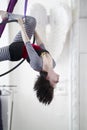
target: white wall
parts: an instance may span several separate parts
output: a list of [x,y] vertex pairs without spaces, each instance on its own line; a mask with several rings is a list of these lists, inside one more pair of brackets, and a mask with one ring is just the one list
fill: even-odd
[[87,57],[87,42],[86,44],[87,40],[87,35],[86,37],[87,31],[87,19],[82,18],[81,20],[80,18],[80,69],[79,67],[80,71],[80,130],[84,130],[82,129],[86,130],[87,128],[87,116],[86,112],[87,108],[87,99],[86,101],[87,97],[87,73],[86,69],[87,65],[87,59],[86,61]]
[[87,108],[87,99],[86,101],[87,97],[87,73],[86,69],[87,65],[87,34],[86,36],[87,32],[87,10],[86,5],[87,7],[87,1],[85,0],[80,0],[80,43],[79,48],[80,46],[80,50],[79,54],[80,52],[80,58],[79,56],[80,60],[79,68],[80,74],[79,78],[80,82],[79,80],[80,90],[80,130],[87,130],[87,110],[86,112]]
[[[10,74],[10,84],[15,85],[18,87],[17,92],[15,95],[14,102],[14,110],[13,117],[12,130],[35,130],[59,130],[69,130],[69,97],[68,93],[69,83],[69,47],[70,43],[68,38],[65,44],[63,52],[59,58],[58,57],[57,67],[54,69],[60,74],[60,78],[61,82],[58,85],[56,90],[55,88],[55,93],[53,102],[49,106],[45,106],[40,103],[39,103],[33,90],[33,88],[34,82],[38,74],[36,71],[35,73],[25,61],[20,67]],[[17,27],[19,26],[14,23],[12,23],[10,26],[10,39],[11,43],[14,36],[19,28]],[[15,13],[19,13],[23,14],[23,6],[24,4],[22,0],[20,1],[20,2],[18,1],[14,11]],[[46,0],[46,2],[40,1],[41,3],[45,4],[46,7],[50,5],[51,7],[52,5],[53,7],[54,3],[58,4],[58,1],[57,0],[53,1],[50,2]],[[63,2],[68,3],[68,1],[70,5],[70,1],[63,0]],[[10,65],[11,67],[16,63],[11,63]],[[31,1],[29,1],[29,8]],[[35,2],[35,0],[32,0],[32,2]],[[21,2],[21,3],[21,7],[20,4],[20,3]]]

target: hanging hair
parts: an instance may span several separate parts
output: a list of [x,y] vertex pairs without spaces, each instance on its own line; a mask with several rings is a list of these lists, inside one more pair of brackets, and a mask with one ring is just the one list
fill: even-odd
[[36,81],[34,87],[35,92],[36,90],[36,95],[40,102],[44,103],[45,104],[50,104],[53,98],[54,89],[50,84],[49,80],[46,79],[46,77],[48,73],[44,71],[41,71],[40,73],[40,77],[39,75]]

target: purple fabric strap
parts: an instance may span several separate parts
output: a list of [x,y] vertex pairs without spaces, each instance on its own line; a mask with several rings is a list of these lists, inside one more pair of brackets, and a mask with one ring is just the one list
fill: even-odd
[[7,12],[12,12],[14,8],[14,7],[18,0],[10,0],[7,10]]
[[25,0],[24,12],[24,18],[26,16],[27,6],[28,0]]
[[[18,0],[10,0],[8,7],[6,11],[8,12],[12,12],[14,8],[16,3],[17,3]],[[7,24],[2,24],[4,25],[0,25],[0,38],[2,34],[6,25]]]

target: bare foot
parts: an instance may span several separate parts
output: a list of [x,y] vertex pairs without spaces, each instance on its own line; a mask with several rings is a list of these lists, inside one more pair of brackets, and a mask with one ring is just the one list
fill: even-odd
[[8,13],[6,11],[0,10],[0,15],[2,19],[3,20],[7,18],[8,18]]

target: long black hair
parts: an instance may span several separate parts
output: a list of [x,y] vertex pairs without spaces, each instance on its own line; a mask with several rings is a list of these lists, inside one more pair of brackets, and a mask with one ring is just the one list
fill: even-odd
[[46,79],[46,77],[48,73],[44,71],[41,71],[40,73],[40,77],[39,75],[36,81],[34,87],[35,92],[36,90],[36,95],[40,102],[44,103],[45,104],[50,104],[53,98],[54,89],[50,84],[49,80]]

